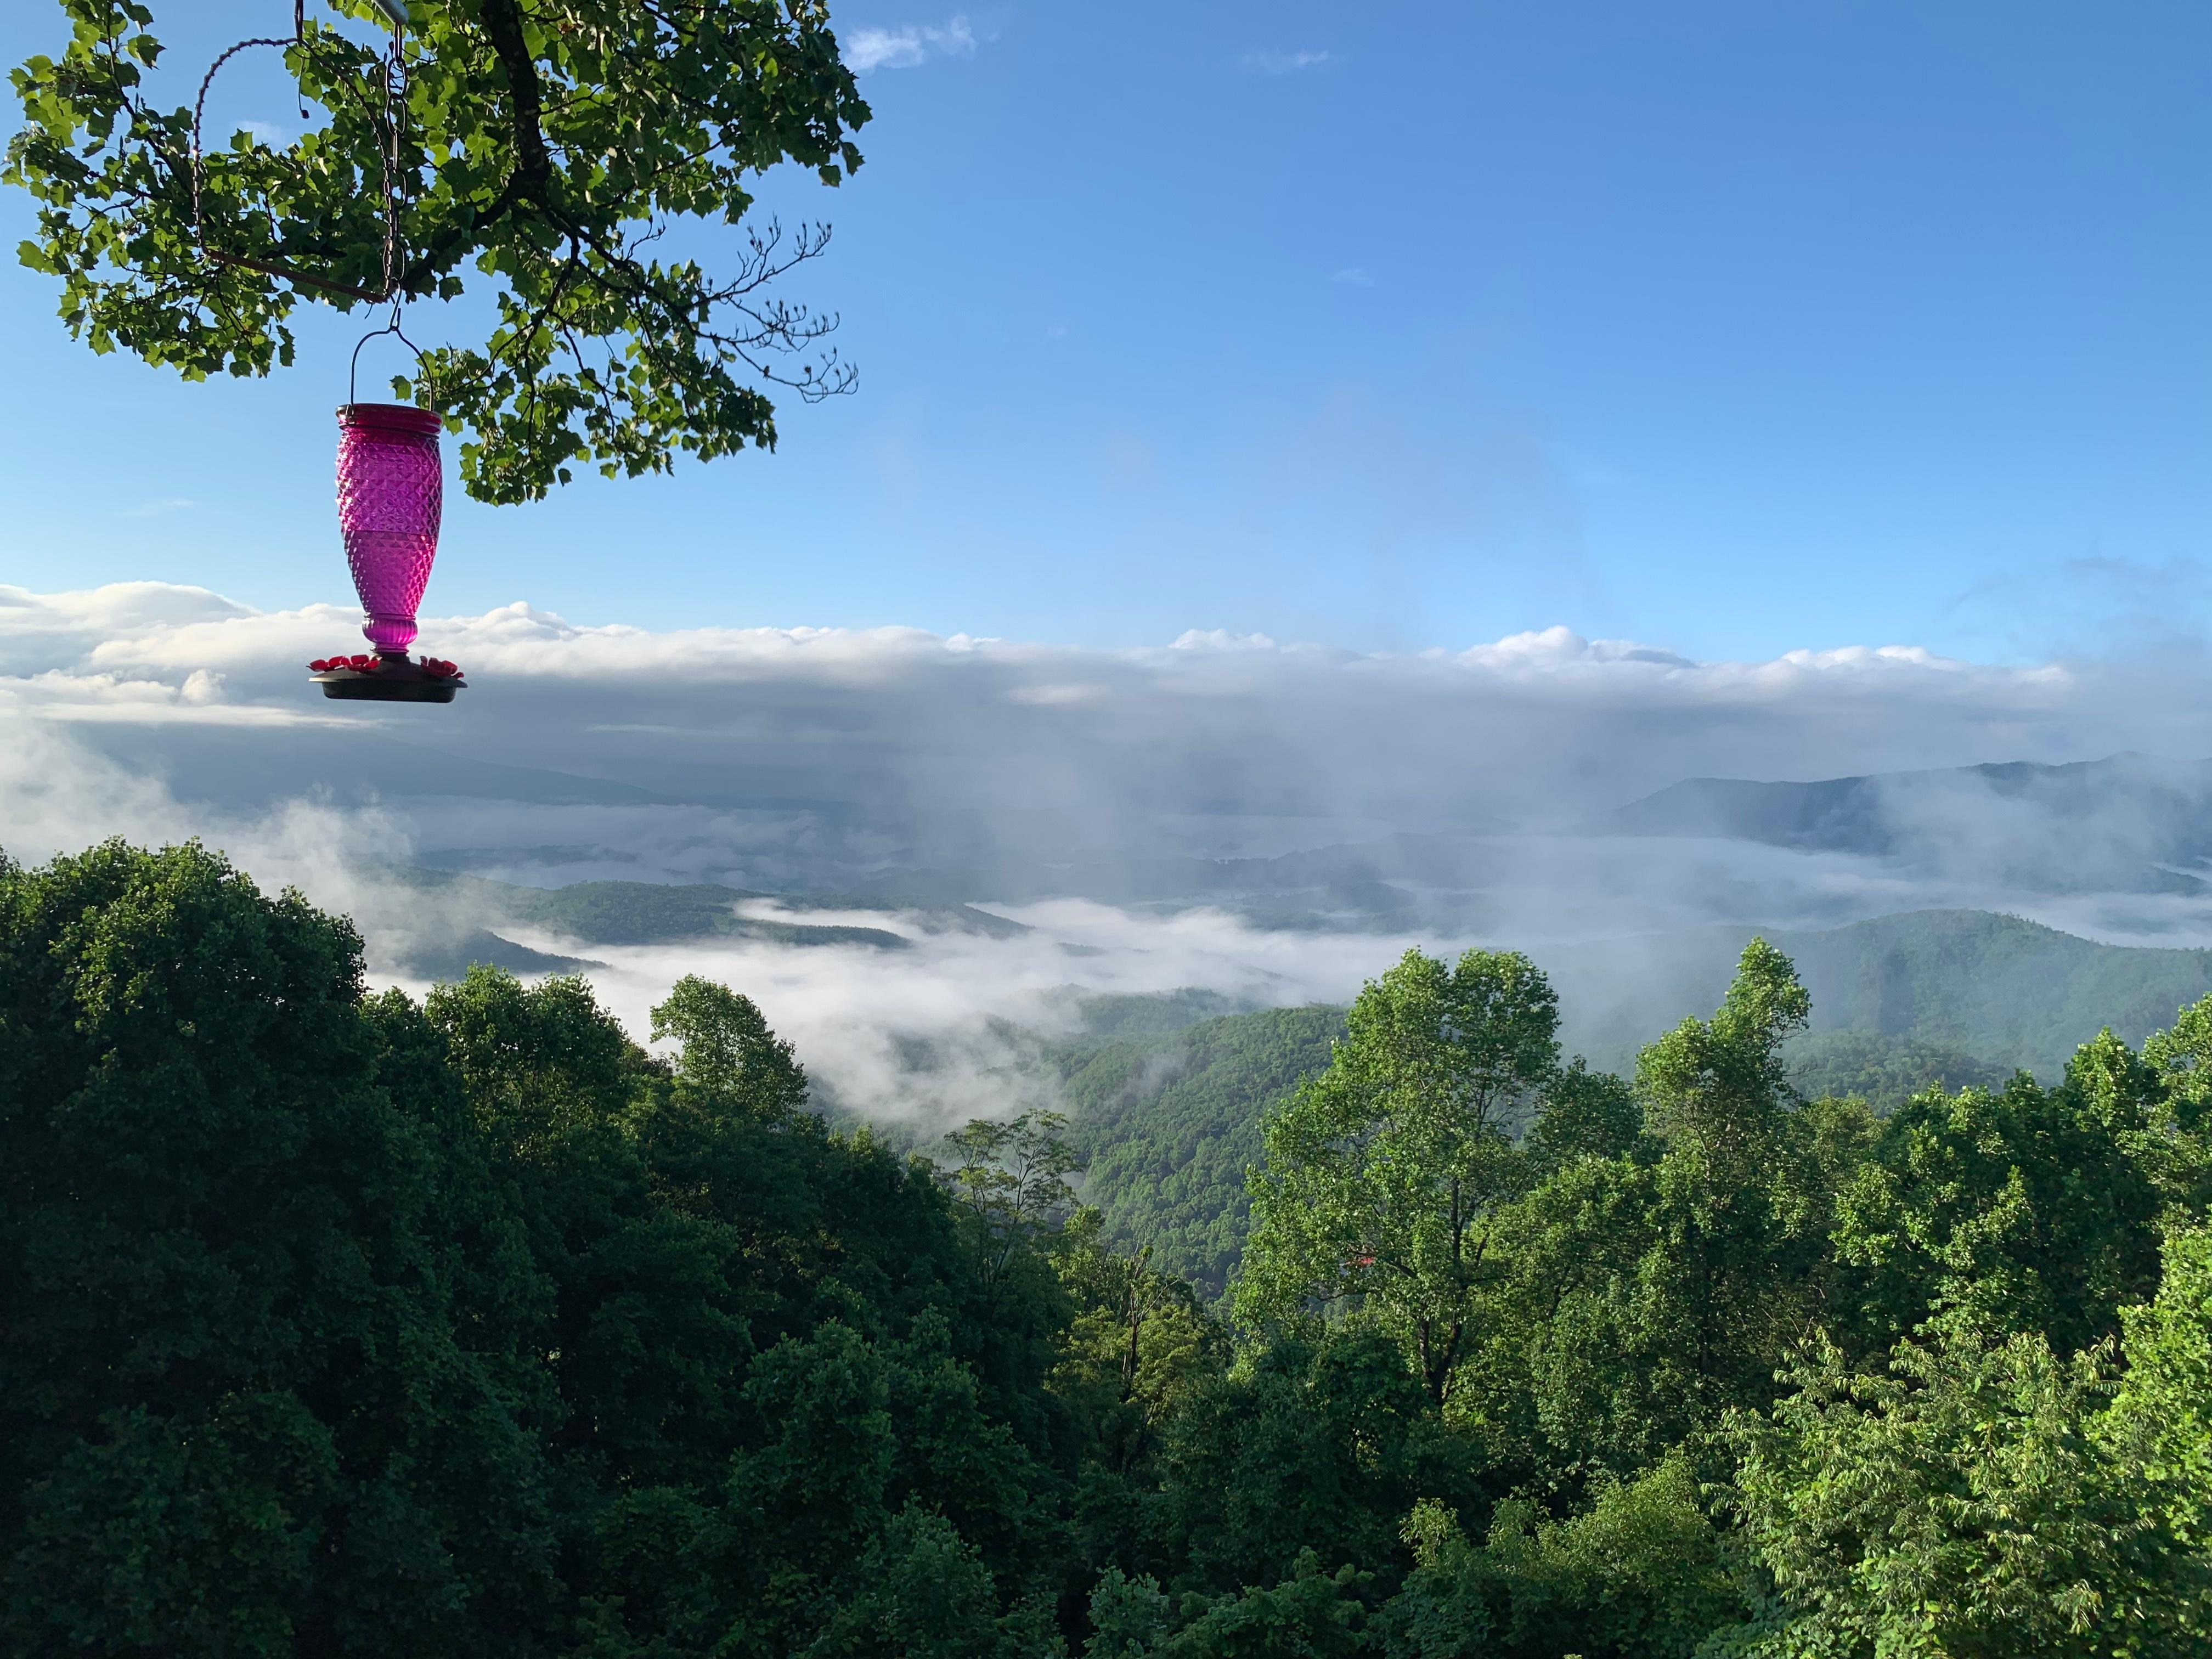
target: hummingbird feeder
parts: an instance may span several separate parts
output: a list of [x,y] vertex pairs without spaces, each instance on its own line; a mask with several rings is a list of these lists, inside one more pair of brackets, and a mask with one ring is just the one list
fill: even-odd
[[337,516],[354,584],[368,618],[362,630],[375,653],[317,660],[309,668],[328,698],[449,703],[465,684],[455,665],[434,657],[411,659],[407,653],[417,634],[416,612],[435,557],[441,515],[442,481],[438,434],[443,423],[438,413],[404,404],[348,403],[337,410],[340,433],[337,462]]
[[[435,556],[441,515],[442,481],[438,436],[443,420],[434,410],[354,401],[350,374],[348,402],[340,407],[337,486],[339,526],[356,589],[368,618],[362,630],[374,652],[319,659],[308,665],[313,680],[332,699],[448,703],[465,684],[456,665],[441,659],[408,655],[417,632],[416,616]],[[191,197],[195,234],[209,258],[392,307],[387,325],[368,335],[354,348],[353,373],[367,340],[389,333],[413,349],[402,329],[401,128],[407,103],[405,33],[409,20],[404,0],[374,0],[392,26],[392,45],[381,64],[380,100],[364,100],[377,125],[382,167],[383,235],[380,287],[374,291],[325,272],[310,272],[280,257],[253,257],[209,246],[202,222],[202,129],[210,85],[228,58],[252,46],[313,51],[303,0],[294,0],[294,36],[240,41],[220,56],[203,79],[193,112]]]

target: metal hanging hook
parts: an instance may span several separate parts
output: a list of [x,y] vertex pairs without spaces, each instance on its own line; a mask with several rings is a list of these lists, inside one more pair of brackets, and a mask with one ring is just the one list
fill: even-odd
[[358,358],[362,349],[372,340],[387,335],[393,335],[414,354],[419,368],[423,352],[404,332],[401,322],[402,305],[394,298],[386,325],[367,333],[357,342],[349,362],[348,404],[356,404]]

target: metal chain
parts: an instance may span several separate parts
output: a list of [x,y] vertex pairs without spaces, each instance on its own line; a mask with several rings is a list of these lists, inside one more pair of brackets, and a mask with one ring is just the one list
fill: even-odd
[[[302,43],[301,35],[290,40],[259,38],[239,41],[220,55],[210,67],[201,82],[194,107],[190,177],[195,239],[204,244],[201,222],[201,190],[203,170],[202,134],[205,100],[216,75],[231,58],[249,48],[263,46],[288,47]],[[295,14],[304,10],[304,0],[298,0]]]
[[397,5],[377,1],[393,22],[392,44],[382,66],[384,98],[379,143],[384,223],[380,289],[375,292],[299,272],[282,264],[256,260],[207,247],[203,227],[202,190],[204,170],[203,134],[205,100],[216,73],[235,55],[252,47],[306,48],[305,0],[295,0],[295,36],[290,40],[259,38],[237,42],[220,55],[204,76],[195,103],[191,136],[190,181],[194,240],[206,257],[327,290],[343,293],[378,303],[390,300],[393,306],[392,331],[397,331],[401,301],[398,287],[403,246],[400,232],[401,133],[407,93],[404,38],[405,13]]
[[407,94],[403,25],[395,22],[391,51],[385,66],[385,128],[383,150],[383,185],[385,229],[382,270],[384,291],[393,298],[395,324],[400,302],[398,283],[400,248],[399,179],[402,159],[400,152],[402,121]]

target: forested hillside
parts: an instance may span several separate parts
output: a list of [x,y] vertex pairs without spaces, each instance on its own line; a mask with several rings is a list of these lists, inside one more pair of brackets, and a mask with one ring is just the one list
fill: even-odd
[[[535,888],[429,869],[394,869],[392,879],[432,898],[442,907],[481,919],[486,927],[460,945],[459,972],[477,963],[530,971],[531,963],[500,959],[518,953],[525,960],[538,954],[487,930],[499,927],[540,928],[585,945],[629,945],[720,939],[738,939],[793,945],[860,945],[879,949],[902,950],[909,942],[904,935],[881,927],[796,921],[740,914],[750,902],[769,902],[779,911],[800,913],[872,908],[875,902],[820,896],[773,895],[711,884],[676,884],[628,881],[585,881],[554,888]],[[963,904],[913,912],[926,927],[1006,939],[1028,932],[1023,925]],[[404,965],[417,972],[437,971],[455,956],[453,946],[420,946]]]
[[[2212,992],[2212,951],[2107,945],[2019,918],[1978,911],[1935,910],[1882,917],[1832,930],[1773,932],[1768,936],[1793,957],[1812,996],[1814,1029],[1860,1030],[1912,1040],[2007,1067],[2024,1067],[2055,1079],[2076,1048],[2106,1026],[2132,1043],[2170,1021],[2175,1008]],[[1570,1041],[1598,1064],[1626,1065],[1652,1028],[1712,1004],[1727,985],[1751,930],[1731,928],[1534,951],[1563,990]]]
[[[2055,1077],[2076,1046],[2107,1025],[2132,1042],[2166,1023],[2175,1007],[2212,992],[2212,951],[2103,945],[2017,917],[1970,910],[1928,910],[1891,915],[1828,930],[1783,930],[1771,935],[1793,957],[1814,997],[1814,1029],[1863,1031],[1908,1041],[1991,1065]],[[890,927],[895,915],[927,930],[1015,938],[1030,931],[1020,923],[945,897],[958,885],[892,898],[771,895],[710,884],[592,882],[542,890],[436,872],[395,872],[442,908],[482,921],[467,939],[424,947],[408,965],[416,972],[457,975],[475,961],[529,973],[590,960],[590,947],[720,939],[900,950],[909,941]],[[1537,948],[1532,951],[1565,993],[1567,1041],[1597,1065],[1626,1066],[1651,1030],[1711,1005],[1726,985],[1751,929],[1713,928]],[[571,943],[567,955],[532,951],[496,933],[499,927],[538,927]],[[875,908],[884,926],[787,919]],[[1419,838],[1399,837],[1386,847],[1418,880]],[[1403,893],[1377,925],[1413,925]],[[781,920],[738,915],[740,906],[772,901]],[[1292,867],[1279,873],[1288,883],[1314,873]],[[1291,867],[1317,854],[1272,861]]]
[[1259,1158],[1259,1125],[1265,1111],[1303,1079],[1327,1066],[1331,1043],[1344,1030],[1342,1009],[1316,1006],[1263,1011],[1203,1021],[1176,1031],[1116,1038],[1097,1046],[1066,1044],[1055,1054],[1077,1146],[1087,1158],[1084,1199],[1099,1211],[1106,1237],[1124,1249],[1152,1247],[1154,1266],[1191,1281],[1209,1299],[1221,1294],[1241,1254],[1246,1230],[1245,1170]]
[[[1791,1086],[1806,1097],[1854,1096],[1886,1112],[1929,1085],[1998,1087],[2018,1068],[2056,1081],[2075,1048],[2107,1025],[2136,1044],[2212,989],[2212,952],[2106,946],[2018,919],[1975,912],[1918,912],[1814,934],[1776,933],[1812,999],[1808,1026],[1784,1047]],[[1135,1036],[1063,1042],[1049,1052],[1089,1165],[1085,1199],[1101,1211],[1109,1238],[1127,1248],[1152,1247],[1156,1262],[1217,1297],[1224,1288],[1243,1246],[1248,1207],[1243,1172],[1261,1157],[1261,1118],[1297,1081],[1327,1065],[1330,1039],[1342,1031],[1341,1010],[1316,1007],[1239,1014]],[[1562,991],[1562,1036],[1601,1067],[1628,1067],[1653,1027],[1721,1000],[1748,935],[1716,929],[1710,934],[1534,952]],[[1599,1008],[1577,1017],[1577,993]]]
[[[1261,1159],[1262,1119],[1298,1082],[1323,1070],[1345,1026],[1343,1009],[1317,1006],[1230,1015],[1139,1036],[1064,1042],[1047,1050],[1072,1118],[1071,1138],[1087,1160],[1082,1190],[1085,1201],[1099,1211],[1105,1237],[1123,1249],[1151,1248],[1154,1266],[1187,1279],[1209,1300],[1223,1293],[1244,1248],[1249,1210],[1244,1172]],[[1792,1088],[1807,1098],[1855,1097],[1879,1112],[1890,1111],[1924,1088],[2002,1087],[2013,1069],[1939,1047],[1867,1031],[1807,1031],[1790,1038],[1782,1050]],[[1172,1024],[1170,1000],[1127,999],[1152,1006]]]
[[1859,1101],[1799,1099],[1784,1056],[1809,1001],[1787,956],[1753,941],[1709,1013],[1651,1033],[1625,1077],[1587,1069],[1562,1053],[1559,995],[1524,956],[1403,957],[1339,1016],[1321,1008],[1141,1031],[1061,1057],[1094,1123],[1182,1090],[1185,1116],[1225,1122],[1278,1081],[1291,1085],[1261,1116],[1244,1255],[1220,1310],[1073,1200],[1078,1152],[1054,1114],[971,1122],[921,1158],[815,1116],[802,1064],[738,990],[684,979],[633,1036],[599,1008],[586,981],[478,969],[422,999],[367,993],[352,926],[252,884],[197,846],[148,854],[114,843],[40,869],[0,869],[0,1651],[46,1656],[913,1656],[1450,1659],[1930,1655],[2199,1656],[2212,1640],[2212,998],[2137,1047],[2100,1037],[2051,1079],[1920,1092],[1882,1117]]

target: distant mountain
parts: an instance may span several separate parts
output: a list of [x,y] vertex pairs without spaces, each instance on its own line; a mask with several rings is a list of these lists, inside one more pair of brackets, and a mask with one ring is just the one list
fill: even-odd
[[500,897],[508,914],[562,936],[589,944],[641,945],[714,938],[741,938],[787,945],[858,945],[883,949],[907,949],[908,939],[887,929],[848,925],[817,926],[739,916],[736,906],[769,896],[713,884],[675,885],[610,881],[584,883],[549,890],[509,889]]
[[1303,931],[1367,932],[1425,928],[1471,933],[1491,923],[1495,912],[1476,890],[1496,878],[1496,857],[1480,832],[1400,834],[1363,843],[1334,845],[1267,858],[1094,858],[1056,865],[1025,863],[965,870],[908,870],[883,872],[854,884],[857,892],[878,902],[939,905],[982,901],[1017,904],[1069,896],[1137,909],[1176,909],[1200,904],[1237,915],[1255,927]]
[[400,957],[398,966],[416,978],[450,981],[463,979],[471,967],[481,964],[504,969],[518,975],[547,975],[575,973],[606,965],[598,961],[537,951],[481,928],[449,945],[414,945]]
[[1887,1113],[1931,1085],[1952,1094],[1967,1087],[2001,1088],[2014,1069],[1912,1039],[1858,1030],[1824,1030],[1803,1033],[1790,1041],[1784,1050],[1793,1086],[1807,1099],[1856,1096]]
[[1559,989],[1570,1043],[1607,1067],[1629,1064],[1638,1044],[1686,1015],[1710,1012],[1724,992],[1742,946],[1758,931],[1792,957],[1812,997],[1814,1030],[1860,1030],[1923,1043],[2006,1068],[2021,1066],[2055,1078],[2075,1048],[2107,1024],[2131,1044],[2172,1022],[2177,1009],[2212,993],[2212,951],[2105,945],[2021,919],[1977,911],[1910,912],[1821,932],[1713,927],[1681,934],[1531,951]]
[[1585,835],[1700,836],[1747,840],[1781,847],[1882,855],[1893,852],[1897,836],[1886,820],[1883,802],[1886,780],[1864,775],[1810,782],[1771,782],[1716,778],[1686,779],[1580,825]]
[[[759,901],[799,914],[873,910],[888,915],[894,908],[878,899],[774,895],[708,884],[674,884],[620,881],[584,882],[556,888],[527,887],[447,872],[420,869],[394,872],[396,878],[422,890],[437,892],[453,902],[508,923],[537,927],[585,945],[635,945],[719,938],[753,939],[793,945],[861,945],[892,951],[908,947],[907,936],[888,928],[848,923],[804,923],[738,915],[738,905]],[[969,933],[1002,939],[1028,933],[1022,924],[963,904],[898,912],[911,915],[928,931]]]
[[1073,1002],[1085,1039],[1094,1042],[1124,1038],[1158,1036],[1182,1030],[1205,1020],[1252,1010],[1249,1004],[1242,1005],[1221,993],[1197,988],[1184,988],[1164,993],[1086,995],[1073,990],[1055,1000]]
[[[1497,934],[1522,917],[1586,906],[1600,892],[1644,907],[1645,921],[1626,916],[1616,926],[1663,925],[1698,910],[1714,918],[1836,920],[1874,907],[1770,863],[1755,879],[1735,882],[1708,848],[1678,848],[1667,863],[1621,857],[1627,843],[1656,838],[1727,842],[1881,860],[1893,890],[1900,881],[1929,901],[1995,905],[2036,896],[2100,891],[2201,896],[2212,887],[2212,763],[2125,755],[2062,766],[2020,763],[1784,783],[1719,778],[1690,779],[1552,835],[1502,833],[1495,824],[1445,833],[1402,834],[1266,858],[1072,857],[1064,863],[1009,862],[979,867],[882,871],[854,884],[877,902],[941,904],[1079,897],[1133,909],[1219,908],[1261,928],[1310,932]],[[1692,885],[1674,884],[1665,872],[1680,864]]]
[[2058,765],[2019,763],[1792,783],[1707,778],[1686,780],[1581,825],[1586,835],[1717,837],[1791,848],[1896,859],[1986,882],[2044,890],[2203,891],[2205,882],[2189,872],[2212,860],[2212,762],[2177,762],[2126,753],[2100,761]]

